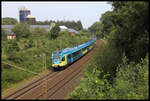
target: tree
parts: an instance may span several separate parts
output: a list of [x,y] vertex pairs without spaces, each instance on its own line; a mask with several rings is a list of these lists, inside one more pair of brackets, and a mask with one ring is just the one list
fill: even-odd
[[21,38],[28,38],[31,34],[29,26],[27,23],[19,23],[17,24],[11,29],[13,33],[14,32],[16,35],[17,40]]
[[51,30],[49,34],[50,38],[52,39],[56,39],[58,37],[60,30],[59,26],[57,25],[55,25]]
[[13,25],[18,23],[18,22],[15,18],[5,17],[7,18],[2,18],[2,25]]
[[91,32],[91,34],[97,35],[95,36],[102,38],[103,38],[104,34],[102,32],[102,28],[103,26],[101,22],[99,21],[100,22],[96,22],[92,25],[90,25],[92,26],[87,29]]
[[[126,52],[127,57],[131,60],[136,61],[138,62],[142,57],[143,59],[148,51],[148,46],[149,26],[148,21],[149,23],[149,19],[148,14],[149,16],[148,7],[149,6],[148,2],[123,2],[125,3],[117,2],[113,2],[112,4],[114,8],[113,12],[113,18],[112,20],[113,24],[113,28],[114,26],[116,30],[114,36],[115,41],[114,39],[112,42],[114,42],[118,48],[119,49]],[[140,50],[143,49],[145,50]]]
[[37,27],[32,30],[32,34],[35,36],[42,36],[46,34],[47,34],[47,33],[46,29],[38,27]]
[[84,29],[83,28],[82,24],[80,20],[76,22],[74,21],[55,21],[49,20],[51,21],[45,20],[47,21],[36,21],[36,24],[39,25],[48,25],[52,22],[57,24],[58,26],[62,26],[63,25],[69,28],[72,28],[79,31],[80,30]]
[[79,35],[91,36],[90,35],[91,32],[90,31],[86,29],[83,29],[81,30]]
[[77,21],[78,30],[77,28],[78,31],[83,29],[83,27],[81,21],[79,21],[81,20]]
[[104,36],[110,35],[108,34],[111,32],[113,25],[113,21],[112,23],[113,19],[113,13],[110,11],[108,11],[104,13],[100,19],[100,21],[102,24],[100,25],[103,25],[101,29],[101,34],[102,32]]
[[2,29],[2,39],[3,41],[7,40],[7,35],[5,29]]

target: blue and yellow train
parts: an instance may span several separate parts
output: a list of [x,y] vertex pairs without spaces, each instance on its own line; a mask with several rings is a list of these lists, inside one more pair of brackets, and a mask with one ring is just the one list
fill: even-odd
[[66,48],[62,50],[57,50],[53,52],[51,57],[52,61],[52,66],[55,70],[55,68],[64,67],[72,63],[84,55],[88,52],[93,48],[95,44],[96,38],[94,38],[89,41],[75,47],[71,48]]

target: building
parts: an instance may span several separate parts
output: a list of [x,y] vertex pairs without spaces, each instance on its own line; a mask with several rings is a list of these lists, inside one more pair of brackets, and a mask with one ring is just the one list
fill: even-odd
[[30,15],[27,15],[25,18],[25,22],[26,22],[31,25],[34,25],[36,21],[34,16]]
[[[50,31],[51,26],[49,25],[30,25],[30,30],[31,32],[34,28],[38,27],[46,29],[46,31]],[[1,29],[2,28],[10,32],[11,32],[11,29],[15,26],[13,25],[1,25]]]
[[38,28],[37,27],[46,29],[47,32],[50,31],[51,26],[49,25],[30,25],[30,30],[31,32],[34,28]]
[[30,10],[27,10],[27,8],[23,7],[24,8],[20,8],[19,12],[19,16],[20,22],[25,22],[26,16],[30,15],[31,14]]
[[14,34],[7,34],[7,39],[10,40],[17,38],[16,37],[16,35]]
[[79,32],[71,28],[69,28],[68,31],[72,33],[72,36],[76,36],[74,35],[79,34]]
[[72,36],[76,36],[74,35],[79,34],[79,32],[72,28],[69,28],[65,26],[59,26],[61,32],[62,31],[68,31],[72,33]]
[[65,26],[60,26],[59,25],[60,31],[64,31],[69,29]]
[[8,30],[6,30],[7,35],[7,39],[10,40],[17,38],[16,37],[16,35],[12,32]]

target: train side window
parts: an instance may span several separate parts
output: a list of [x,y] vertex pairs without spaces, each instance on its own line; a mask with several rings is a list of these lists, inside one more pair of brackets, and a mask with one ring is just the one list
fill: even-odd
[[65,61],[65,55],[62,59],[62,61]]
[[78,55],[80,52],[80,50],[78,51],[74,53],[73,52],[73,57]]

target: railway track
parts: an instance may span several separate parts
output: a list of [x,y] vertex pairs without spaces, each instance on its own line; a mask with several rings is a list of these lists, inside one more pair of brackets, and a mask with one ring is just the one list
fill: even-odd
[[[45,75],[41,75],[41,76],[31,81],[30,83],[26,84],[22,87],[16,89],[11,92],[7,93],[9,94],[2,95],[2,99],[60,99],[64,98],[65,95],[66,97],[67,92],[71,91],[71,89],[69,89],[65,88],[73,85],[76,86],[73,82],[81,76],[82,74],[83,68],[84,70],[83,66],[90,58],[93,54],[96,48],[94,48],[94,49],[80,59],[75,62],[64,70],[58,72],[54,72],[48,71]],[[100,42],[96,42],[97,44]],[[97,48],[97,45],[96,46]]]

